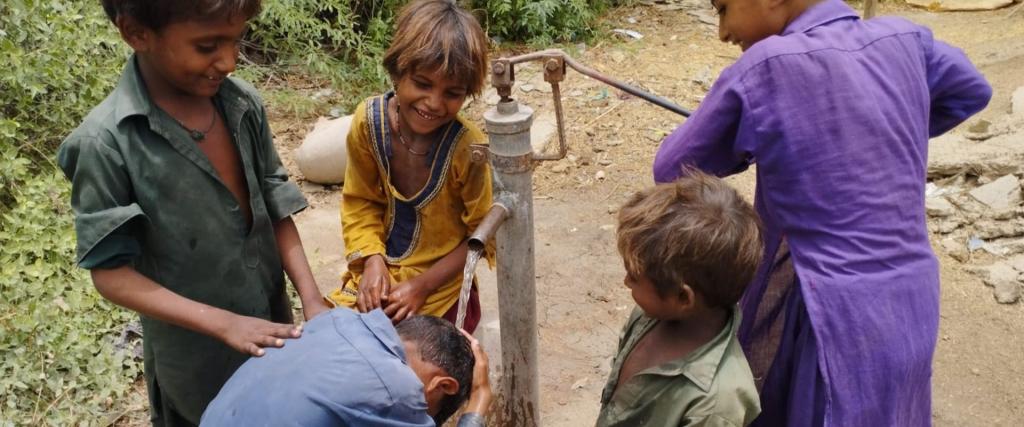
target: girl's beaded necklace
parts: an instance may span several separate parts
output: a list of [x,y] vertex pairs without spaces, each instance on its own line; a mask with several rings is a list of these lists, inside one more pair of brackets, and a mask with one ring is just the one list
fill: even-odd
[[396,112],[394,122],[394,128],[400,142],[403,147],[411,154],[418,156],[425,156],[429,154],[429,149],[426,151],[417,151],[413,149],[410,143],[408,143],[401,131],[401,127],[398,121],[398,113],[400,110],[400,105],[398,105],[396,99]]

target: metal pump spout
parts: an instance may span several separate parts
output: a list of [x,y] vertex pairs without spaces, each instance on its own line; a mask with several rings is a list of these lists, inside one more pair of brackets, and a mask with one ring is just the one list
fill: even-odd
[[509,216],[510,210],[506,205],[507,203],[500,200],[495,202],[475,230],[470,236],[468,240],[469,250],[481,250],[485,247],[487,242],[492,239],[495,233],[501,225]]

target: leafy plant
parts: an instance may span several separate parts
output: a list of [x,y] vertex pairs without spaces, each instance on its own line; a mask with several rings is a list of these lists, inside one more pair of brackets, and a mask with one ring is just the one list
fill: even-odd
[[119,409],[116,404],[129,390],[141,367],[131,356],[130,350],[113,345],[113,338],[120,334],[124,324],[135,318],[134,314],[118,308],[102,299],[91,285],[84,272],[74,265],[75,243],[72,218],[67,202],[70,193],[63,177],[52,169],[44,173],[35,173],[28,168],[26,160],[16,156],[14,147],[7,146],[0,149],[0,169],[8,182],[16,183],[12,192],[14,208],[0,214],[0,296],[0,331],[0,355],[0,420],[3,424],[48,425],[87,425],[107,418]]
[[486,17],[482,21],[488,33],[505,41],[524,41],[536,44],[549,44],[555,42],[568,42],[588,38],[595,32],[596,15],[617,1],[613,0],[474,0],[465,2],[478,13],[482,11]]
[[128,51],[114,30],[100,10],[98,1],[78,1],[6,0],[0,3],[0,57],[4,58],[4,72],[0,74],[0,136],[5,144],[16,143],[20,150],[32,152],[36,160],[50,159],[59,141],[81,120],[82,113],[89,110],[110,91],[123,66]]
[[251,25],[243,52],[247,59],[242,76],[258,81],[262,80],[277,84],[271,87],[288,86],[283,73],[302,76],[307,83],[315,87],[330,86],[347,96],[342,102],[346,108],[350,108],[367,96],[387,87],[387,75],[382,65],[382,58],[390,40],[394,16],[404,2],[397,0],[295,0],[291,1],[264,1],[264,11]]

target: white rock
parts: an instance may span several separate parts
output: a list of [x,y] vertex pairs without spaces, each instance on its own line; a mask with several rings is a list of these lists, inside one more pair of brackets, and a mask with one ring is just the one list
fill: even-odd
[[982,278],[984,284],[994,288],[993,293],[997,302],[1004,304],[1010,304],[1019,300],[1021,293],[1021,283],[1018,279],[1019,273],[1010,264],[1002,262],[986,266],[971,268],[968,270]]
[[1019,87],[1013,92],[1011,101],[1012,105],[1012,114],[1020,118],[1024,118],[1024,86]]
[[1017,271],[1024,274],[1024,255],[1017,255],[1008,259],[1005,263],[1010,266]]
[[962,224],[957,218],[953,217],[948,217],[937,223],[934,223],[933,231],[942,234],[947,234],[951,233],[959,228]]
[[339,184],[343,182],[347,164],[346,139],[352,120],[352,115],[334,119],[320,118],[314,128],[304,139],[303,143],[294,153],[294,159],[300,171],[306,180],[318,184]]
[[964,174],[977,175],[1000,176],[1013,173],[1024,173],[1024,144],[1021,143],[1024,138],[1024,129],[989,138],[983,144],[967,140],[962,134],[950,132],[929,141],[928,178],[934,180]]
[[995,284],[993,293],[997,302],[1003,304],[1011,304],[1016,302],[1020,299],[1021,293],[1020,281],[1014,280],[1013,281],[999,282]]
[[1000,239],[990,243],[987,243],[983,246],[988,247],[998,248],[1000,253],[997,255],[1003,255],[1024,254],[1024,238],[1010,238],[1006,239]]
[[604,171],[597,171],[595,174],[595,179],[601,181],[599,180],[604,180],[606,175]]
[[956,211],[955,207],[946,199],[943,197],[928,197],[925,202],[925,206],[927,214],[932,217],[947,217],[953,215]]
[[1018,219],[1003,221],[984,221],[974,223],[974,229],[975,235],[983,239],[992,239],[1008,237],[1016,237],[1024,235],[1024,220]]
[[1013,174],[1007,174],[992,182],[971,190],[969,194],[975,199],[991,208],[999,210],[1009,208],[1020,204],[1021,200],[1021,190],[1019,180]]
[[967,270],[982,279],[983,283],[987,286],[994,287],[996,283],[1010,281],[1016,281],[1019,273],[1009,264],[1001,262],[985,266],[972,266]]
[[[555,152],[558,143],[557,138],[557,122],[554,114],[550,112],[546,112],[536,117],[530,130],[530,140],[532,149],[536,153]],[[552,145],[549,152],[546,148],[550,140]]]
[[965,262],[970,259],[969,253],[964,243],[952,238],[945,238],[940,243],[945,252],[958,261]]
[[999,9],[1008,5],[1012,4],[1015,0],[907,0],[907,4],[928,9],[934,11],[968,11],[991,10]]

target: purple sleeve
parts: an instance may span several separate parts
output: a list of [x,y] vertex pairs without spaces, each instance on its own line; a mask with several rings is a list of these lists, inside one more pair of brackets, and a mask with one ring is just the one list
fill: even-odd
[[982,109],[987,105],[992,95],[992,89],[986,80],[965,55],[962,51],[938,40],[933,40],[931,50],[927,50],[928,84],[931,95],[931,108],[929,126],[929,136],[934,137],[940,135],[951,129]]
[[740,172],[750,166],[746,155],[735,147],[743,146],[739,140],[742,136],[744,117],[742,83],[740,77],[726,69],[693,115],[664,140],[657,152],[653,168],[655,181],[659,183],[671,182],[685,174],[686,168],[692,167],[717,176],[724,176]]

